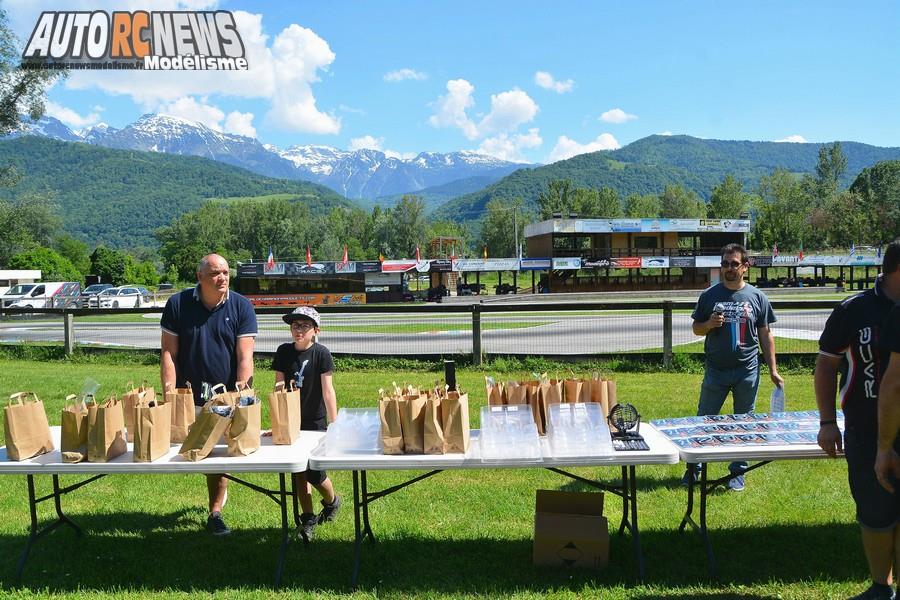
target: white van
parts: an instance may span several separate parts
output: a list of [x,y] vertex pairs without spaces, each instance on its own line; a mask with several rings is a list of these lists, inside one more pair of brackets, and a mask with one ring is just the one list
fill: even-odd
[[38,284],[30,283],[21,283],[13,286],[7,289],[0,297],[0,306],[7,308],[30,293]]
[[45,282],[34,284],[21,284],[25,285],[33,285],[32,289],[7,307],[11,308],[76,308],[80,299],[81,285],[76,282]]

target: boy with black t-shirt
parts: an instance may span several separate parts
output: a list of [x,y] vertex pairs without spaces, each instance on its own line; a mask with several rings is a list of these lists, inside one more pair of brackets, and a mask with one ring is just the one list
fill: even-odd
[[[332,380],[334,365],[330,351],[316,341],[320,328],[320,315],[313,307],[301,306],[283,317],[284,322],[290,325],[293,342],[279,345],[273,363],[276,383],[292,379],[300,391],[301,403],[301,430],[314,431],[326,431],[328,422],[333,422],[337,415],[336,395]],[[310,470],[293,474],[295,491],[302,509],[300,534],[306,543],[313,538],[316,525],[334,520],[341,505],[341,498],[335,492],[331,481],[325,471]],[[314,514],[310,484],[322,495],[322,509],[318,515]]]

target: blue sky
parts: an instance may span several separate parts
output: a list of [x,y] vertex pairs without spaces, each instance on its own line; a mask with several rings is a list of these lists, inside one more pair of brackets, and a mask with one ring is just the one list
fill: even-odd
[[628,2],[578,1],[325,1],[267,2],[198,0],[37,2],[32,0],[2,0],[14,30],[24,41],[30,34],[42,10],[127,10],[218,9],[235,11],[251,69],[241,74],[80,71],[49,91],[49,113],[77,129],[100,121],[121,128],[148,111],[174,114],[283,148],[296,144],[324,144],[344,149],[371,147],[405,157],[428,151],[476,150],[515,161],[549,162],[584,152],[619,147],[651,134],[670,133],[720,139],[826,141],[851,140],[882,146],[900,146],[900,3],[661,1]]

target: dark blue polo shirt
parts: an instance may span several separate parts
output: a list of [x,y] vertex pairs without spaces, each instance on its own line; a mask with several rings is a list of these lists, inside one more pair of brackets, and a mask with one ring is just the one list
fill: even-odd
[[241,295],[229,290],[224,302],[209,311],[199,298],[199,288],[185,290],[170,297],[166,304],[161,320],[162,330],[178,337],[179,343],[176,364],[176,385],[183,388],[189,381],[194,392],[196,404],[201,405],[200,395],[203,381],[213,385],[223,382],[230,391],[235,387],[237,366],[236,346],[239,337],[255,337],[258,331],[256,315],[249,300]]

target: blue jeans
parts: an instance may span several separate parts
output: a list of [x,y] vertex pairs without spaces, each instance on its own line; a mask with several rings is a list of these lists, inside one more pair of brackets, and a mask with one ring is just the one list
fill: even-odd
[[[702,416],[719,414],[723,406],[729,391],[733,394],[733,414],[739,414],[753,412],[755,405],[760,378],[758,364],[749,370],[745,367],[724,370],[716,369],[707,365],[701,389],[697,415]],[[734,462],[729,465],[730,472],[747,468],[747,462]]]

